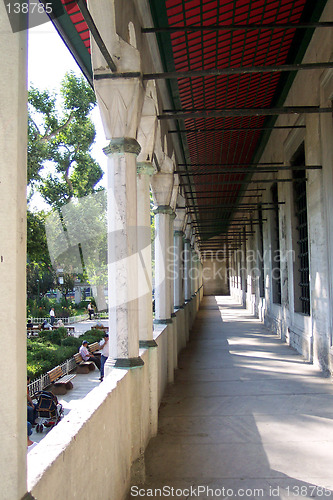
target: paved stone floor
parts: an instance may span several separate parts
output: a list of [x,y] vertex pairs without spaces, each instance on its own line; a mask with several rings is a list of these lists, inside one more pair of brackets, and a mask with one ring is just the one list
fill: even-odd
[[326,378],[291,348],[282,342],[229,297],[205,297],[195,322],[190,342],[181,356],[174,384],[169,387],[161,405],[158,436],[150,441],[145,457],[146,485],[132,487],[130,498],[198,498],[202,500],[220,498],[282,499],[307,498],[333,498],[333,387],[331,379]]

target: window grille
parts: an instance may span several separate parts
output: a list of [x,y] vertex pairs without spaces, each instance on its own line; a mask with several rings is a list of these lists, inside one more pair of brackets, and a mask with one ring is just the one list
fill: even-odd
[[272,247],[272,269],[273,291],[273,303],[281,304],[281,279],[280,256],[280,241],[279,218],[278,191],[277,183],[274,183],[271,189],[271,193],[273,205],[272,218],[272,239],[271,243]]
[[264,264],[263,260],[264,256],[264,252],[263,229],[263,216],[261,203],[258,208],[259,230],[259,249],[258,247],[259,252],[258,259],[259,281],[259,291],[260,297],[264,297]]
[[308,232],[307,219],[307,202],[306,189],[305,170],[298,170],[293,172],[293,178],[300,181],[294,182],[294,203],[295,215],[297,223],[296,229],[297,233],[297,245],[296,268],[298,272],[297,277],[297,290],[299,294],[300,310],[303,314],[310,315],[310,293],[309,270]]
[[241,251],[241,268],[242,266],[241,273],[241,282],[242,284],[241,289],[247,291],[247,261],[246,256],[247,258],[247,252],[245,227],[243,227],[241,239],[241,246],[240,244]]

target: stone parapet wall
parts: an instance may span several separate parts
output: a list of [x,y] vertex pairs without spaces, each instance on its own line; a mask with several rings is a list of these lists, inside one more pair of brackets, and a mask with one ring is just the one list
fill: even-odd
[[[168,382],[168,334],[173,325],[156,325],[153,335],[158,347],[139,350],[144,366],[130,370],[113,369],[103,382],[89,393],[29,454],[28,469],[28,490],[37,500],[55,500],[59,498],[59,490],[67,498],[93,498],[97,500],[113,499],[124,500],[131,484],[144,480],[144,451],[149,441],[157,432],[157,411]],[[179,310],[174,318],[176,326],[178,353],[188,337],[188,332],[184,331],[185,318],[189,311],[195,316],[195,304],[199,307],[199,292],[196,300],[186,304],[183,310]]]

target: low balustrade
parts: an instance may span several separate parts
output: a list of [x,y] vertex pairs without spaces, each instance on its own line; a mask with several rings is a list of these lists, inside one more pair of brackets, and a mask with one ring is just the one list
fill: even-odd
[[[28,390],[31,397],[38,392],[43,390],[50,385],[50,380],[48,374],[43,374],[28,385]],[[73,357],[64,361],[60,366],[62,370],[63,375],[67,375],[76,368],[76,363],[74,357]]]

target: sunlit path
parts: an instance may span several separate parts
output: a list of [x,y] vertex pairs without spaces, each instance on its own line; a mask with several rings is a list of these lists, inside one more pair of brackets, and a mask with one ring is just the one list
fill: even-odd
[[[174,487],[178,498],[192,498],[196,492],[201,500],[208,498],[311,498],[333,497],[332,469],[333,465],[333,387],[330,379],[325,378],[312,366],[308,364],[296,353],[228,297],[205,297],[195,322],[189,347],[182,353],[174,385],[169,387],[161,406],[158,436],[151,441],[146,454],[146,483],[142,488]],[[151,491],[147,490],[147,496],[142,498],[149,498]]]

